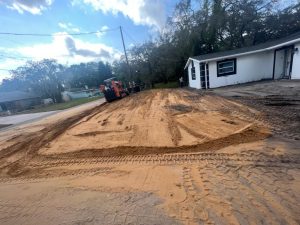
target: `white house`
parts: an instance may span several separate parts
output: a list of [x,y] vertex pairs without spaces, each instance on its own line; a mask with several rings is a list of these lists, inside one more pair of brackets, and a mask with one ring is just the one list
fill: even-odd
[[72,88],[74,89],[70,89],[61,93],[62,95],[62,97],[65,102],[76,99],[85,98],[102,95],[102,94],[99,89],[88,89],[76,88]]
[[218,87],[267,79],[300,79],[300,32],[298,32],[285,38],[249,47],[233,50],[209,54],[201,55],[189,58],[184,69],[188,68],[189,87],[200,89],[216,88]]

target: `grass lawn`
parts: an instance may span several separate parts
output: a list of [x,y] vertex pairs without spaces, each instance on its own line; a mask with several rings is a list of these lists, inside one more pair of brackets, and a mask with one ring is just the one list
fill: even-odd
[[23,114],[26,113],[34,113],[51,111],[68,109],[69,108],[76,106],[93,101],[97,100],[98,99],[102,98],[102,96],[96,96],[98,97],[85,98],[77,99],[67,102],[54,104],[43,107],[38,108],[21,112],[19,112]]
[[167,88],[178,88],[179,86],[178,82],[174,81],[176,82],[161,83],[155,83],[154,88],[158,89]]

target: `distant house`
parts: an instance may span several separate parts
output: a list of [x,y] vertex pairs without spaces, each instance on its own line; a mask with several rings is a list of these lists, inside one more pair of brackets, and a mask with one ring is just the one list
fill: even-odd
[[42,104],[41,103],[41,98],[38,96],[32,93],[21,91],[14,91],[10,92],[0,92],[0,112],[10,111],[11,112],[16,112],[21,111],[32,108],[33,106]]
[[100,90],[98,89],[88,89],[76,88],[72,88],[74,89],[67,90],[63,92],[62,93],[62,97],[64,101],[68,101],[81,98],[86,98],[98,95],[100,95]]
[[285,38],[249,47],[234,50],[196,56],[189,58],[184,69],[188,68],[188,74],[189,86],[193,88],[202,89],[216,88],[218,87],[267,79],[300,79],[300,55],[299,51],[300,45],[300,32],[299,32]]

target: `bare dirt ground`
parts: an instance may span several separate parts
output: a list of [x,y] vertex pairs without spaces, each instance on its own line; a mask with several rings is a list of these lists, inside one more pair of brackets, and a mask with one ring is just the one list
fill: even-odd
[[[191,91],[183,89],[146,91],[115,102],[87,109],[73,114],[57,115],[57,119],[51,119],[19,129],[15,132],[0,133],[0,224],[204,224],[300,224],[300,179],[299,110],[298,93],[297,88],[287,96],[283,94],[258,96],[239,94],[228,95],[229,90],[212,92]],[[293,104],[282,104],[282,99],[290,99]]]

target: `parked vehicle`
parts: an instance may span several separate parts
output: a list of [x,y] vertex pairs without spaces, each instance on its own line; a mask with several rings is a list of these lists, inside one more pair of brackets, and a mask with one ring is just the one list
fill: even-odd
[[116,79],[117,78],[113,77],[106,80],[105,80],[103,85],[100,85],[100,90],[104,95],[107,102],[109,102],[113,101],[117,99],[120,99],[129,95],[129,92],[123,86],[121,81],[116,80]]

